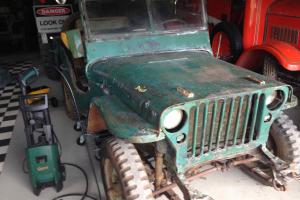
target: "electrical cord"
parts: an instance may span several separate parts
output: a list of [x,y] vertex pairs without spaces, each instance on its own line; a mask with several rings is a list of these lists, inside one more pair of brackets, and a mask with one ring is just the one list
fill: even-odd
[[84,193],[74,193],[64,194],[56,197],[51,200],[57,200],[61,198],[73,196],[82,196],[81,199],[81,200],[85,200],[83,199],[88,198],[93,200],[97,200],[98,199],[87,194],[88,192],[89,183],[88,181],[88,177],[86,173],[83,168],[82,168],[79,166],[75,164],[69,163],[61,163],[66,166],[71,166],[76,168],[81,171],[84,176],[86,184],[85,190]]

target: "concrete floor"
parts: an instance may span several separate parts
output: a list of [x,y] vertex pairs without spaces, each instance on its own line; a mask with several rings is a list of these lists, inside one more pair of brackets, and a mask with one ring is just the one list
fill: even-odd
[[[3,171],[0,177],[0,200],[15,200],[19,199],[26,200],[36,200],[34,199],[48,200],[58,195],[71,192],[80,192],[84,191],[84,177],[75,169],[71,168],[67,168],[67,181],[65,182],[63,191],[57,194],[52,188],[48,188],[42,191],[41,195],[37,197],[32,194],[29,182],[28,176],[22,172],[22,163],[24,156],[25,141],[23,128],[24,128],[21,115],[19,113]],[[192,187],[198,189],[202,192],[211,196],[217,200],[231,200],[235,199],[252,200],[293,200],[300,199],[300,182],[293,181],[289,186],[288,191],[284,192],[276,192],[273,188],[265,186],[256,181],[238,169],[234,169],[223,173],[219,172],[211,174],[202,179],[197,180],[192,182]],[[51,81],[42,76],[38,82],[48,85],[52,88],[52,95],[58,97],[61,105],[57,108],[50,108],[52,120],[54,125],[54,129],[58,136],[63,146],[63,150],[62,161],[75,163],[83,167],[88,173],[90,184],[90,188],[89,193],[94,196],[97,196],[97,192],[95,180],[92,174],[91,167],[89,162],[87,153],[85,148],[76,145],[76,140],[79,134],[73,130],[73,122],[66,117],[62,101],[62,95],[60,83]],[[291,111],[293,116],[297,116],[299,108],[295,111]],[[73,197],[63,199],[81,199]],[[300,122],[300,118],[297,118],[297,123]],[[100,167],[94,166],[98,169]]]

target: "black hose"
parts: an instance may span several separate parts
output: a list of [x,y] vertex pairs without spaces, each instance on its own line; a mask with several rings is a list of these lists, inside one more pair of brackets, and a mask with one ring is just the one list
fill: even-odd
[[[56,197],[53,199],[51,200],[54,200],[66,197],[75,196],[81,196],[84,194],[80,193],[68,193],[70,194],[65,194],[58,197]],[[85,198],[89,198],[93,200],[97,200],[97,199],[89,195],[85,195]]]
[[[66,77],[60,69],[59,67],[54,68],[57,70],[63,80],[66,84],[68,89],[69,89],[75,109],[76,115],[77,115],[77,119],[81,126],[81,136],[86,136],[86,127],[84,123],[82,122],[80,114],[76,100],[74,94],[72,90],[72,88]],[[101,200],[101,195],[100,188],[97,179],[95,168],[94,168],[93,164],[91,164],[91,166],[94,176],[96,180],[97,187],[99,194]],[[86,146],[87,150],[90,161],[92,163],[92,157],[89,150],[87,144]]]
[[89,198],[93,200],[97,200],[98,199],[87,194],[88,192],[89,185],[88,181],[88,177],[86,173],[83,168],[82,168],[79,166],[75,164],[69,163],[61,163],[66,166],[71,166],[76,168],[81,171],[84,176],[86,183],[86,185],[84,193],[74,193],[64,194],[56,197],[51,200],[57,200],[61,198],[73,196],[82,196],[81,200],[84,200],[85,198]]

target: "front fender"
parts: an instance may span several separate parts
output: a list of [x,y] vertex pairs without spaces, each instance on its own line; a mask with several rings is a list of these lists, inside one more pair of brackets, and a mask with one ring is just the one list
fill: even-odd
[[262,67],[264,58],[267,54],[274,56],[282,67],[290,71],[300,71],[300,52],[298,49],[291,45],[287,43],[276,41],[271,42],[273,43],[268,43],[261,45],[255,46],[249,49],[242,54],[236,63],[236,65],[249,69],[253,69],[256,67]]
[[102,96],[92,100],[89,113],[87,129],[88,133],[95,133],[100,132],[105,130],[109,130],[111,134],[119,138],[125,139],[133,143],[149,143],[158,141],[164,139],[164,134],[160,133],[157,128],[147,122],[129,108],[124,104],[115,96]]

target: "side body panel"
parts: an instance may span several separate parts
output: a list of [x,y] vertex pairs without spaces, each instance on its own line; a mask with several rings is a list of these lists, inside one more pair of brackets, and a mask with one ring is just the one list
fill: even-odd
[[299,2],[295,0],[288,0],[274,1],[270,0],[266,1],[247,1],[247,6],[245,18],[244,35],[244,44],[245,52],[240,57],[236,63],[238,65],[250,69],[262,68],[264,60],[266,55],[272,55],[285,70],[292,71],[300,71],[300,53],[299,49],[300,45],[300,15],[297,13],[300,8]]
[[255,69],[258,67],[263,66],[264,59],[266,55],[272,55],[278,62],[282,67],[290,71],[300,71],[300,51],[293,46],[287,43],[275,41],[270,42],[262,44],[263,45],[258,45],[251,48],[245,51],[239,58],[236,63],[236,65],[249,69]]
[[96,106],[98,110],[98,113],[104,121],[109,131],[114,135],[119,138],[125,139],[133,143],[146,143],[155,142],[164,139],[164,134],[158,132],[158,128],[152,125],[139,116],[138,114],[134,112],[127,106],[117,97],[113,95],[107,95],[109,96],[104,96],[92,99],[92,106]]
[[246,50],[256,45],[259,45],[263,43],[264,33],[265,29],[265,25],[267,12],[269,7],[275,0],[246,0],[246,7],[244,21],[243,42],[243,46],[245,50]]
[[300,3],[296,0],[282,0],[275,3],[269,10],[267,18],[266,31],[264,40],[268,43],[274,41],[280,41],[285,42],[299,49],[300,49],[300,16],[299,12],[300,8]]

